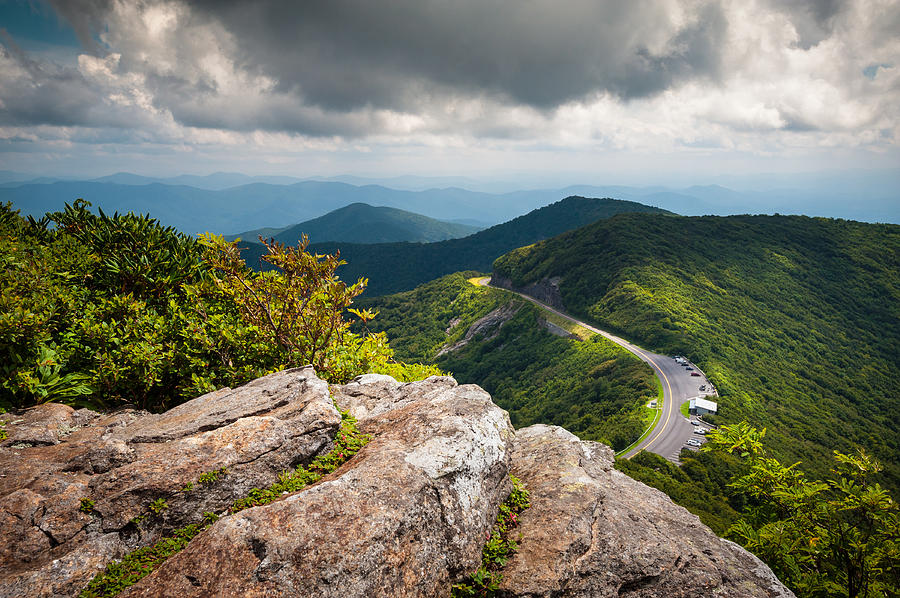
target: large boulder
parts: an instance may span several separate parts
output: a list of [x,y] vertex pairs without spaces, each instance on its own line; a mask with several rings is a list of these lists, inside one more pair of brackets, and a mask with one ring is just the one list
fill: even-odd
[[[221,518],[151,574],[121,594],[128,597],[201,596],[443,597],[480,563],[482,546],[510,489],[510,471],[530,490],[532,506],[519,516],[520,547],[503,572],[502,596],[677,596],[792,597],[763,563],[736,545],[718,538],[696,518],[660,493],[615,471],[610,448],[581,440],[559,427],[535,426],[514,432],[507,416],[482,389],[442,376],[404,385],[385,375],[363,375],[347,385],[328,387],[309,367],[276,373],[239,388],[216,391],[158,415],[128,410],[104,416],[51,404],[9,417],[10,438],[0,446],[0,518],[5,540],[0,546],[0,596],[75,596],[106,563],[202,517],[205,510],[223,514],[234,500],[275,482],[279,474],[331,449],[341,420],[336,405],[354,416],[371,441],[338,469],[302,491]],[[155,514],[147,506],[162,498],[168,507]],[[199,483],[201,473],[220,472],[209,484]]]
[[[341,420],[326,386],[310,367],[279,372],[234,390],[225,388],[200,397],[158,415],[130,410],[103,416],[52,403],[7,416],[9,437],[0,448],[0,522],[5,540],[0,546],[0,596],[73,596],[110,561],[139,546],[146,545],[175,528],[200,521],[205,511],[220,512],[255,487],[269,486],[281,472],[330,449]],[[218,478],[204,484],[197,482],[202,474],[219,471]],[[147,507],[159,499],[167,506],[156,513]]]
[[457,386],[453,378],[435,377],[417,383],[401,384],[386,376],[366,376],[334,391],[337,404],[358,416],[361,430],[373,438],[355,457],[314,486],[276,502],[222,518],[180,553],[123,595],[130,598],[156,596],[315,596],[319,597],[416,596],[448,596],[451,581],[478,567],[482,545],[494,522],[499,505],[509,493],[509,450],[514,434],[506,412],[493,404],[489,395],[476,386]]
[[531,492],[531,507],[519,516],[521,539],[519,549],[504,570],[501,596],[544,597],[602,597],[613,596],[646,597],[671,596],[700,597],[769,598],[794,596],[760,560],[735,544],[719,538],[696,517],[661,493],[613,469],[613,451],[605,445],[582,441],[561,427],[536,425],[518,431],[513,456],[513,472]]

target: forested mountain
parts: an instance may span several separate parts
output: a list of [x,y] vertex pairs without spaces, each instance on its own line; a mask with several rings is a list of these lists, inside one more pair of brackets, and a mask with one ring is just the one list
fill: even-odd
[[[382,295],[411,289],[418,285],[449,273],[466,270],[488,271],[495,258],[508,251],[623,212],[667,213],[660,209],[633,202],[610,199],[596,199],[573,196],[464,238],[426,244],[394,243],[366,245],[342,243],[324,243],[311,246],[311,250],[320,253],[333,253],[339,250],[342,258],[349,263],[338,271],[343,280],[352,280],[362,277],[369,277],[368,296]],[[252,254],[248,252],[248,263],[253,263]]]
[[[326,215],[279,230],[275,230],[264,236],[272,236],[275,240],[288,245],[296,245],[303,234],[307,235],[311,243],[333,241],[337,242],[344,241],[356,243],[382,243],[408,241],[413,242],[432,242],[467,236],[479,231],[478,227],[441,221],[403,210],[384,206],[376,207],[363,203],[355,203],[330,212]],[[256,234],[245,234],[241,237],[251,241],[257,239]]]
[[413,290],[388,296],[356,300],[361,306],[378,310],[379,315],[367,323],[369,331],[384,331],[389,338],[396,358],[405,362],[432,363],[454,375],[460,383],[476,383],[490,392],[495,402],[508,411],[515,427],[541,423],[561,425],[585,439],[602,441],[619,450],[638,438],[647,425],[645,403],[658,395],[658,384],[651,369],[627,351],[599,336],[583,340],[566,334],[563,321],[548,322],[540,310],[530,303],[505,291],[475,286],[466,280],[476,272],[453,273],[422,285]]
[[767,443],[783,458],[802,460],[804,469],[820,470],[826,466],[831,449],[849,451],[862,446],[884,463],[891,487],[900,488],[900,437],[896,416],[900,400],[895,377],[900,361],[900,226],[865,224],[851,221],[782,216],[687,217],[624,214],[504,255],[495,262],[495,272],[520,285],[555,276],[561,277],[560,291],[567,310],[657,351],[685,354],[702,367],[720,391],[720,420],[727,423],[745,420],[768,429]]

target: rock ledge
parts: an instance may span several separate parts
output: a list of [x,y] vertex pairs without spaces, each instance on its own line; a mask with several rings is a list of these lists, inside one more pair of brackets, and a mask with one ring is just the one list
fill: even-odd
[[[482,545],[510,488],[509,473],[517,475],[531,493],[532,507],[520,515],[521,547],[505,569],[501,596],[678,596],[793,597],[762,562],[736,545],[717,537],[696,518],[659,492],[614,471],[612,450],[602,444],[581,441],[558,426],[534,426],[514,432],[507,416],[482,389],[442,376],[404,385],[387,376],[367,375],[331,389],[308,367],[278,372],[239,388],[215,391],[159,415],[130,411],[101,415],[50,404],[10,416],[9,439],[0,446],[0,520],[6,537],[0,548],[0,596],[74,596],[110,561],[200,518],[204,511],[222,512],[236,499],[274,482],[280,473],[330,450],[341,421],[335,404],[352,414],[371,441],[349,461],[314,485],[269,504],[225,516],[122,596],[447,596],[452,585],[478,566]],[[224,468],[228,474],[192,492],[184,489],[201,474]],[[169,508],[148,516],[147,505],[161,497]],[[80,511],[82,497],[94,500],[93,512]]]

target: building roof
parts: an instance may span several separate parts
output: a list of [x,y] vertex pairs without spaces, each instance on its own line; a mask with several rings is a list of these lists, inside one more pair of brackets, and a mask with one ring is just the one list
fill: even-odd
[[690,403],[689,407],[692,409],[698,408],[713,412],[717,412],[717,403],[715,402],[700,398],[690,399]]

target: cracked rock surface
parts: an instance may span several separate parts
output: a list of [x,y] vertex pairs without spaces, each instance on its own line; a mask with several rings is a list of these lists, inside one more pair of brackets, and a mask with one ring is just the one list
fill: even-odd
[[535,425],[518,431],[512,461],[513,472],[531,492],[531,507],[519,516],[521,539],[518,551],[505,568],[501,595],[536,597],[706,597],[794,597],[765,565],[738,545],[719,538],[695,516],[673,503],[667,496],[613,469],[613,451],[605,445],[583,441],[559,426]]
[[[234,390],[228,388],[212,392],[158,415],[128,410],[104,416],[51,403],[8,417],[9,439],[0,446],[0,525],[4,540],[0,545],[0,596],[74,596],[110,561],[135,548],[152,543],[163,533],[201,520],[204,511],[220,512],[254,487],[264,487],[275,481],[279,472],[329,450],[340,424],[340,415],[334,407],[326,383],[316,377],[311,367],[278,372]],[[228,472],[215,483],[197,484],[199,475],[224,468]],[[157,514],[147,510],[150,502],[163,498],[169,507]],[[81,511],[83,497],[94,502],[90,513]],[[193,490],[183,490],[191,482]]]
[[[331,389],[307,367],[272,374],[242,387],[215,391],[159,415],[130,411],[101,415],[52,404],[6,416],[10,438],[0,445],[0,519],[5,541],[0,544],[0,596],[75,596],[105,564],[184,525],[200,521],[204,511],[222,513],[236,499],[276,482],[278,474],[331,449],[341,420],[337,407],[351,413],[371,440],[359,453],[319,482],[268,504],[224,516],[151,574],[119,595],[125,597],[202,596],[443,597],[480,563],[482,546],[511,487],[509,473],[519,477],[531,494],[531,507],[519,515],[520,547],[505,569],[499,597],[793,597],[762,562],[736,545],[715,536],[698,519],[660,493],[614,470],[612,450],[601,444],[581,441],[560,427],[537,425],[514,432],[506,415],[481,388],[438,376],[405,385],[387,376],[370,374]],[[200,474],[225,468],[228,473],[211,484],[198,484]],[[156,514],[147,511],[149,503],[162,497],[169,507]],[[80,511],[83,497],[93,501],[92,513]]]
[[509,449],[514,433],[506,413],[494,404],[487,393],[475,386],[458,386],[452,378],[434,377],[418,383],[401,384],[386,376],[366,376],[334,391],[337,403],[359,416],[360,429],[373,439],[347,463],[312,487],[270,504],[250,509],[223,518],[162,567],[122,595],[130,598],[157,596],[315,596],[319,597],[376,596],[448,596],[450,583],[479,565],[482,545],[494,522],[499,505],[509,493]]

